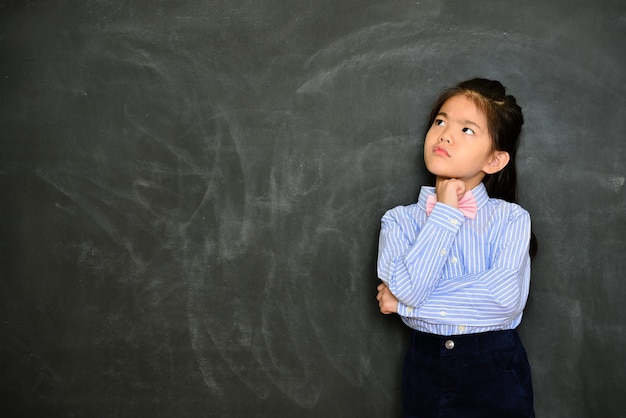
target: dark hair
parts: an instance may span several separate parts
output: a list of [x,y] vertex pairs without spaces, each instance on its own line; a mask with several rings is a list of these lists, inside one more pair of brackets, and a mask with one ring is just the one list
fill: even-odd
[[[507,152],[511,158],[508,163],[503,169],[496,173],[486,175],[483,182],[490,197],[502,199],[513,203],[517,203],[517,181],[516,156],[521,131],[524,120],[522,110],[512,95],[507,95],[505,87],[498,81],[479,78],[474,78],[459,83],[455,86],[443,90],[437,99],[431,113],[428,126],[432,125],[444,103],[454,96],[463,95],[473,101],[476,105],[486,116],[493,149],[494,150]],[[537,249],[536,237],[532,233],[530,255],[535,256]]]

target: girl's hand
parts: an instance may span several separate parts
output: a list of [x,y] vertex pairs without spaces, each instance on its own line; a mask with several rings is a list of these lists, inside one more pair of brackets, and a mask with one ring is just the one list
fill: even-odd
[[377,288],[378,292],[376,299],[378,300],[381,313],[388,314],[397,313],[398,309],[398,299],[393,295],[385,284],[381,283]]
[[437,201],[453,207],[458,209],[459,205],[458,201],[462,198],[466,191],[465,183],[461,180],[455,179],[449,179],[445,180],[437,181],[436,189]]

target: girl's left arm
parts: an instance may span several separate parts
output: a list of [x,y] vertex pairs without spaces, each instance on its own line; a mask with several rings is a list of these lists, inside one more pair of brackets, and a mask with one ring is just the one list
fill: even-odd
[[530,284],[530,259],[529,255],[530,231],[530,218],[527,212],[518,206],[510,214],[495,245],[490,267],[484,271],[474,274],[466,274],[440,281],[426,302],[417,309],[400,306],[399,313],[405,316],[416,317],[427,322],[443,324],[462,324],[470,326],[486,326],[509,323],[520,315],[526,303]]

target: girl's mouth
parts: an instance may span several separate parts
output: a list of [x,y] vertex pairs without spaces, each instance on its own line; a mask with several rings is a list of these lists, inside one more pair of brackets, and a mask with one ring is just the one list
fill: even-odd
[[435,146],[433,150],[434,153],[438,155],[446,157],[450,157],[449,153],[445,150],[445,148],[439,146]]

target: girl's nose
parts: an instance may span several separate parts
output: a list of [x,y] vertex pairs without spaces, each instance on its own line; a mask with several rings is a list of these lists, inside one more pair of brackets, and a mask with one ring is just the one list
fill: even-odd
[[441,142],[447,143],[450,144],[452,143],[452,139],[451,141],[450,137],[446,136],[441,136],[439,140]]

